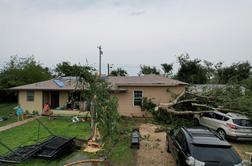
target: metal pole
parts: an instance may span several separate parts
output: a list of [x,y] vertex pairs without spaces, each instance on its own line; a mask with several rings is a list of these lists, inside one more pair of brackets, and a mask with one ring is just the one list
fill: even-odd
[[101,77],[101,55],[103,54],[101,45],[97,47],[99,50],[99,74]]
[[9,147],[0,141],[0,145],[1,145],[13,153],[19,155],[17,156],[22,156],[22,155],[14,151]]
[[109,64],[107,64],[108,74],[109,77],[110,73],[109,68],[110,68]]
[[50,128],[48,128],[38,119],[36,119],[38,123],[40,123],[42,126],[43,127],[53,136],[56,136],[52,133],[53,132],[48,129]]

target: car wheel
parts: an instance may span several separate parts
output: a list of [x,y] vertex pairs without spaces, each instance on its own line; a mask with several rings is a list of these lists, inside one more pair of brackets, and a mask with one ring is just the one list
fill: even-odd
[[221,137],[225,139],[226,138],[226,134],[224,130],[222,129],[218,129],[217,132]]
[[199,120],[195,118],[193,120],[194,126],[199,126]]

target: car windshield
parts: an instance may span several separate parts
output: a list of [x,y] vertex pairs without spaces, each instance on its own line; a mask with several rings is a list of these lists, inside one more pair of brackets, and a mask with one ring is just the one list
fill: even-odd
[[252,121],[247,119],[233,119],[233,122],[237,125],[247,127],[252,127]]
[[232,147],[221,147],[209,146],[205,146],[193,145],[192,150],[192,156],[196,159],[200,161],[206,162],[210,162],[226,164],[236,164],[241,162],[241,159],[238,154],[234,151]]

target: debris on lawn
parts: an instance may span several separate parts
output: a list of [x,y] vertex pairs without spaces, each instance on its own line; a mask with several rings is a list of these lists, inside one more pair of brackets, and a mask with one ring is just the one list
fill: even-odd
[[161,132],[166,132],[168,130],[167,127],[159,126],[161,127],[157,127],[154,132],[156,133]]
[[[67,152],[71,152],[72,149],[73,151],[74,143],[74,138],[72,138],[60,137],[55,135],[38,119],[37,118],[38,126],[38,136],[37,141],[35,144],[26,146],[17,147],[16,149],[12,149],[6,145],[2,142],[0,142],[0,145],[7,149],[9,152],[0,157],[0,163],[21,163],[26,160],[30,159],[32,157],[51,158],[55,158]],[[40,125],[50,133],[50,135],[45,141],[39,142],[40,129]]]
[[104,145],[104,144],[97,143],[96,141],[100,139],[100,135],[99,131],[97,127],[97,122],[94,126],[93,134],[89,139],[87,145],[84,150],[84,152],[95,153],[101,150]]
[[0,122],[3,121],[5,121],[9,119],[9,117],[5,116],[0,116]]

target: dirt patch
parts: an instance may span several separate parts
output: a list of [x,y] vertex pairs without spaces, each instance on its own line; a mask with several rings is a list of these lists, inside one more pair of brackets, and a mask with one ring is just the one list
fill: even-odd
[[136,163],[137,166],[147,166],[145,165],[152,166],[150,165],[157,166],[164,166],[168,165],[171,166],[175,166],[175,162],[170,154],[166,152],[166,134],[165,132],[161,132],[155,133],[155,129],[159,127],[161,127],[160,126],[152,124],[141,124],[139,127],[142,139],[141,142],[140,148],[136,153],[137,162]]

